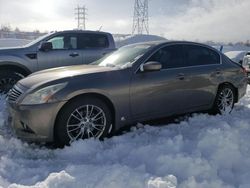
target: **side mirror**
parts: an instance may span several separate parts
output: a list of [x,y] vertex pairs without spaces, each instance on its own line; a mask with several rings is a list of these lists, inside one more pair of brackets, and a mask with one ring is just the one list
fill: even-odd
[[42,42],[40,45],[39,50],[41,51],[48,52],[46,51],[50,51],[54,48],[53,47],[51,42]]
[[140,71],[143,72],[159,71],[160,71],[162,67],[162,64],[160,62],[154,61],[150,61],[146,63],[141,65],[140,67]]

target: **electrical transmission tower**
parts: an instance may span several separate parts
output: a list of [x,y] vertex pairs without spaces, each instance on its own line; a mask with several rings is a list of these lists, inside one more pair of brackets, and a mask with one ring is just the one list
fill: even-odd
[[79,6],[79,5],[75,8],[75,12],[77,23],[77,28],[80,30],[85,30],[86,28],[86,14],[87,10],[85,6]]
[[144,33],[149,34],[149,28],[148,7],[148,0],[135,0],[134,9],[133,23],[132,34],[142,34]]

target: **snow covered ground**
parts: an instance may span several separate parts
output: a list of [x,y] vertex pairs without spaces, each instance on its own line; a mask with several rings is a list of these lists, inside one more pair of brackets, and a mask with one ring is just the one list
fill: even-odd
[[250,88],[248,88],[248,94],[237,105],[231,115],[222,116],[210,116],[206,114],[197,114],[179,123],[174,123],[164,126],[143,126],[139,125],[131,129],[131,131],[118,136],[113,137],[102,142],[95,140],[89,140],[79,141],[75,143],[70,147],[53,150],[23,143],[10,134],[8,125],[3,122],[8,117],[5,108],[5,102],[1,98],[0,127],[0,185],[3,187],[9,187],[13,188],[20,187],[34,187],[38,188],[47,187],[59,187],[90,188],[95,187],[99,188],[103,187],[108,188],[173,188],[177,187],[184,188],[250,188]]

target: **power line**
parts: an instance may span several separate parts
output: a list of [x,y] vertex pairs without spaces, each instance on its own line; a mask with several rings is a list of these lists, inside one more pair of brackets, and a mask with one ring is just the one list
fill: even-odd
[[79,5],[75,8],[75,12],[77,23],[77,28],[80,30],[85,30],[86,28],[86,14],[87,10],[85,6],[79,6]]
[[148,9],[148,0],[135,0],[134,9],[133,23],[132,34],[145,34],[143,33],[149,34],[149,26]]

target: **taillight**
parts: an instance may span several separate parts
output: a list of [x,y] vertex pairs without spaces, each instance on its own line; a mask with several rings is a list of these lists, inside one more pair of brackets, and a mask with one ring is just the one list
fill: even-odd
[[246,77],[247,75],[247,70],[243,67],[241,67],[241,71]]

